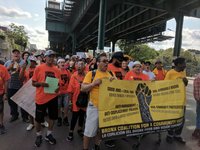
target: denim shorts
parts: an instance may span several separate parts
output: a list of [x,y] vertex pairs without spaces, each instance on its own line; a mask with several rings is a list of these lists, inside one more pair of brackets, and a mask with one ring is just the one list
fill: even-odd
[[69,106],[69,95],[67,94],[61,94],[63,95],[59,95],[58,98],[58,108],[64,107],[64,108]]

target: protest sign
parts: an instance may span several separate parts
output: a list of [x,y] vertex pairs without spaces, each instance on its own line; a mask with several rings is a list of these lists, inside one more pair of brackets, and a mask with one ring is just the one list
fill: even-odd
[[22,86],[15,95],[10,98],[19,106],[28,112],[31,116],[35,117],[35,100],[36,88],[32,86],[32,80],[30,79],[27,83]]
[[44,93],[54,94],[56,89],[58,89],[58,81],[60,81],[56,78],[48,77],[46,77],[46,81],[44,82],[48,83],[49,86],[48,87],[44,87]]
[[182,125],[184,116],[185,100],[185,87],[182,80],[163,81],[124,81],[116,80],[111,82],[108,80],[104,79],[100,87],[99,96],[99,126],[102,134],[102,138],[106,139],[113,138],[128,136],[134,136],[142,134],[158,132],[165,131],[168,129],[177,127]]

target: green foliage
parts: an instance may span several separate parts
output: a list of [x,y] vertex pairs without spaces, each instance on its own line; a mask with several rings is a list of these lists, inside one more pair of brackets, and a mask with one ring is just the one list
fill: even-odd
[[9,31],[8,29],[7,34],[10,39],[14,39],[15,44],[22,46],[25,48],[28,41],[28,37],[26,32],[24,28],[24,26],[18,26],[13,23],[9,25]]
[[[171,69],[172,65],[173,57],[173,48],[168,48],[170,49],[156,51],[155,49],[151,48],[148,46],[143,44],[141,45],[127,44],[126,41],[121,40],[117,42],[117,43],[121,50],[123,50],[125,54],[127,54],[134,58],[136,60],[145,60],[143,61],[149,60],[153,63],[159,58],[163,63],[164,68],[168,70]],[[182,49],[181,48],[181,52],[180,56],[185,58],[186,60],[186,66],[187,64],[186,70],[187,76],[193,76],[198,73],[200,72],[200,57],[196,57],[196,55],[191,53],[192,52]]]
[[5,40],[6,36],[4,32],[1,30],[0,31],[0,38],[3,40]]
[[120,48],[121,49],[125,52],[124,53],[134,58],[134,60],[141,60],[139,61],[151,60],[157,57],[159,54],[155,49],[151,48],[148,46],[144,44],[140,45],[128,44],[124,41],[120,40],[122,41],[118,41],[117,43]]

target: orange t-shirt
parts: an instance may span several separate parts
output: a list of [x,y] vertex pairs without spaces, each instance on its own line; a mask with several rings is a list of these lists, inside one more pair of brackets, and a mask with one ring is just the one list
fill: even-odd
[[153,73],[154,73],[156,77],[155,76],[155,80],[164,80],[166,75],[167,70],[166,72],[164,69],[160,70],[159,71],[156,67],[153,71]]
[[62,83],[60,87],[60,94],[66,94],[67,92],[68,85],[70,80],[70,76],[71,76],[69,71],[64,69],[62,69],[60,70]]
[[[30,79],[32,78],[35,68],[28,68],[28,69],[24,71],[24,78],[25,76],[24,84]],[[22,68],[20,72],[21,74],[22,70]]]
[[139,75],[135,73],[131,70],[131,71],[128,72],[125,77],[125,80],[142,80],[146,81],[150,79],[149,78],[148,75],[141,73]]
[[111,71],[112,71],[117,78],[118,79],[122,80],[123,78],[122,72],[122,68],[119,68],[115,66],[111,63],[109,64],[108,65],[108,69],[106,70]]
[[[33,75],[32,80],[38,82],[45,82],[46,78],[47,77],[51,77],[59,79],[59,81],[61,81],[60,74],[60,70],[55,66],[50,67],[48,66],[44,63],[45,64],[42,64],[37,67],[36,68]],[[36,90],[36,98],[35,102],[38,104],[44,104],[48,102],[57,96],[59,95],[56,93],[54,94],[44,93],[44,87],[37,87]]]
[[4,82],[9,80],[10,79],[10,75],[7,69],[7,68],[0,64],[0,94],[1,96],[4,92]]
[[72,111],[76,112],[80,110],[80,108],[76,106],[76,102],[79,94],[80,92],[81,83],[83,82],[85,75],[81,76],[78,74],[78,71],[73,74],[72,75],[70,79],[70,81],[68,87],[67,92],[72,93]]

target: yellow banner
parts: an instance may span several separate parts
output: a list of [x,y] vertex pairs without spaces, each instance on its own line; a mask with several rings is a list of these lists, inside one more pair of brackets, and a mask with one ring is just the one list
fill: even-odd
[[99,126],[101,130],[103,138],[110,138],[118,136],[132,136],[147,133],[163,131],[168,129],[177,127],[181,125],[183,121],[184,113],[185,99],[185,87],[181,79],[176,80],[162,81],[126,81],[116,80],[111,82],[105,79],[100,87],[99,100]]

